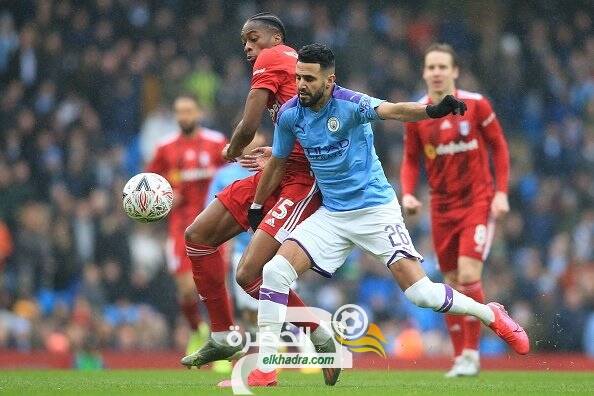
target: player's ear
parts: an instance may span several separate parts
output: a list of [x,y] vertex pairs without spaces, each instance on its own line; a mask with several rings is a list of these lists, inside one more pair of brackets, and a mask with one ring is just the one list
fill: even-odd
[[336,79],[336,77],[334,73],[332,73],[326,78],[326,82],[327,88],[330,88],[334,83]]
[[279,33],[274,33],[273,35],[273,39],[274,45],[276,45],[281,44],[283,40],[282,39],[282,35]]
[[454,66],[453,69],[453,78],[456,79],[459,77],[459,70],[458,66]]

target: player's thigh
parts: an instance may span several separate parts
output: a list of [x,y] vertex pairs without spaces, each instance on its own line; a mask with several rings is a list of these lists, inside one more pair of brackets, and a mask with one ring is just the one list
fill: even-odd
[[343,231],[354,244],[374,255],[388,268],[392,263],[404,258],[422,260],[422,256],[417,252],[403,219],[398,202],[394,199],[391,203],[352,212],[341,225]]
[[249,244],[242,256],[237,268],[236,279],[237,283],[241,286],[246,286],[261,276],[262,269],[266,263],[272,259],[277,252],[281,244],[272,236],[262,230],[258,229],[251,239]]
[[295,182],[281,187],[276,193],[278,198],[274,205],[266,214],[258,228],[281,243],[285,240],[294,229],[304,220],[314,213],[321,205],[321,198],[317,188],[313,179],[303,177],[300,183]]
[[317,211],[298,225],[285,241],[279,250],[279,254],[285,254],[287,248],[285,246],[295,247],[297,244],[307,257],[312,270],[325,277],[330,278],[337,269],[344,264],[346,259],[353,249],[354,245],[346,236],[342,234],[336,218],[324,207],[320,207]]
[[234,237],[243,231],[242,226],[237,222],[235,218],[219,200],[215,199],[195,218],[191,225],[187,227],[185,234],[185,239],[192,242],[202,244],[209,246],[218,246]]

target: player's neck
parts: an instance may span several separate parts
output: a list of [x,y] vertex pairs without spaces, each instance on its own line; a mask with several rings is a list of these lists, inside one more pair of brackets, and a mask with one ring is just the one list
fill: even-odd
[[185,138],[191,138],[195,137],[198,134],[199,128],[197,127],[190,132],[186,133],[186,132],[182,130],[181,133],[181,135]]
[[455,95],[456,89],[455,87],[450,88],[452,89],[436,92],[429,92],[428,94],[433,104],[434,103],[438,103],[447,95]]

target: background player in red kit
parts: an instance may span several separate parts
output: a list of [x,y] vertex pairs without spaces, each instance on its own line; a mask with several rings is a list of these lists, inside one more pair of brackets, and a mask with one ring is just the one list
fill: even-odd
[[[195,283],[207,307],[211,321],[211,336],[202,349],[183,358],[180,362],[187,366],[200,366],[213,361],[230,358],[241,350],[242,346],[231,347],[226,338],[233,323],[221,257],[217,246],[251,227],[247,214],[253,200],[261,172],[236,182],[217,195],[216,199],[198,216],[186,231],[186,243],[188,255],[192,261]],[[280,18],[264,12],[249,18],[244,25],[241,34],[248,61],[253,64],[253,74],[250,91],[247,97],[243,116],[235,130],[229,145],[222,153],[227,160],[234,160],[241,156],[244,149],[252,140],[261,121],[262,114],[267,107],[273,119],[282,104],[296,94],[295,69],[297,54],[294,49],[284,44],[285,30]],[[297,143],[288,161],[286,175],[277,191],[261,206],[249,210],[254,216],[264,216],[238,266],[236,281],[249,294],[258,300],[262,268],[274,255],[291,230],[320,206],[320,197],[302,148]],[[312,323],[307,323],[311,330],[312,340],[319,352],[334,352],[334,345],[330,334]],[[292,290],[289,295],[288,306],[306,306]],[[325,381],[335,383],[339,370],[325,369]],[[261,385],[251,382],[250,385]]]
[[169,181],[174,191],[174,206],[168,218],[168,237],[166,250],[168,266],[176,281],[179,302],[182,312],[187,319],[193,332],[188,343],[188,350],[195,350],[206,337],[208,333],[208,327],[201,321],[198,308],[198,298],[193,282],[191,262],[186,254],[184,235],[185,230],[195,213],[201,211],[204,207],[210,182],[217,169],[226,162],[219,155],[227,142],[223,134],[198,126],[200,113],[196,100],[190,96],[179,96],[174,103],[175,115],[181,131],[159,145],[153,158],[147,166],[146,171],[162,175]]
[[[464,116],[448,116],[440,119],[406,123],[404,157],[401,169],[402,205],[409,214],[414,214],[422,205],[414,195],[418,178],[420,156],[424,158],[431,194],[431,216],[433,240],[441,271],[448,284],[477,301],[483,303],[484,297],[481,281],[482,265],[488,254],[494,231],[494,220],[509,211],[507,194],[509,173],[509,160],[507,144],[502,129],[488,100],[479,94],[455,89],[455,81],[459,73],[454,50],[447,44],[432,44],[425,53],[423,76],[429,93],[420,101],[424,103],[438,103],[445,95],[452,94],[466,103],[467,110]],[[468,316],[446,315],[446,321],[455,351],[456,361],[446,377],[477,375],[480,368],[478,349],[480,334],[480,322]],[[492,155],[495,174],[495,184],[490,170],[489,151]]]

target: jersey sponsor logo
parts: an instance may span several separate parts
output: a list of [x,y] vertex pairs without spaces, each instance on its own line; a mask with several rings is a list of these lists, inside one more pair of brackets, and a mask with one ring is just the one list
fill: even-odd
[[439,128],[441,130],[449,129],[453,127],[452,126],[451,122],[447,119],[446,119],[442,121]]
[[470,125],[469,121],[465,120],[459,122],[459,130],[461,135],[463,136],[467,136],[470,132]]
[[215,173],[213,169],[203,168],[192,168],[190,169],[183,169],[173,173],[173,179],[177,182],[189,182],[206,179],[212,178]]
[[259,69],[255,69],[253,72],[253,76],[255,76],[255,75],[264,73],[266,70],[266,68],[261,68]]
[[333,133],[338,131],[340,128],[340,123],[338,118],[334,116],[333,116],[329,118],[327,122],[327,127],[329,131]]
[[436,158],[437,154],[434,146],[430,144],[426,144],[424,147],[424,150],[426,157],[432,160]]
[[453,141],[447,144],[441,144],[436,147],[430,144],[426,144],[424,147],[425,156],[429,159],[435,159],[439,155],[450,155],[474,150],[478,149],[478,140],[475,138],[468,142],[462,141],[455,142]]
[[343,139],[337,142],[326,146],[312,147],[303,148],[306,155],[310,160],[326,160],[342,156],[346,150],[346,148],[350,145],[350,141],[347,139]]

